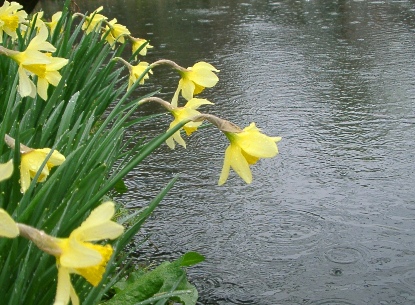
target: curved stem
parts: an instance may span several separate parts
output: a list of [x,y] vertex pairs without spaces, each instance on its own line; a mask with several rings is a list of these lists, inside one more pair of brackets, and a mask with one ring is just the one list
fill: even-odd
[[225,120],[213,115],[209,114],[201,114],[192,118],[191,120],[195,122],[198,122],[206,120],[208,121],[217,127],[221,131],[227,133],[225,132],[239,133],[243,131],[242,129],[233,123],[229,121]]
[[155,62],[150,65],[152,68],[156,66],[164,64],[169,65],[175,69],[181,71],[185,72],[189,71],[187,69],[180,66],[176,63],[173,61],[165,59],[162,59]]
[[131,71],[132,67],[132,65],[122,58],[120,57],[115,57],[111,60],[119,61],[121,62],[126,66],[127,66],[130,71]]
[[18,228],[20,236],[30,240],[40,249],[45,252],[54,256],[58,256],[63,252],[59,247],[56,242],[56,238],[53,237],[47,234],[43,231],[39,230],[35,228],[21,223],[17,223]]
[[149,98],[145,98],[139,101],[138,104],[141,105],[147,102],[154,102],[158,103],[168,110],[168,111],[172,111],[174,109],[170,103],[160,98],[156,97],[147,97]]
[[[10,148],[14,149],[15,147],[15,139],[11,137],[7,134],[5,134],[4,141],[5,139],[5,142]],[[32,151],[33,149],[25,145],[21,144],[20,145],[20,152],[22,153],[26,153]]]

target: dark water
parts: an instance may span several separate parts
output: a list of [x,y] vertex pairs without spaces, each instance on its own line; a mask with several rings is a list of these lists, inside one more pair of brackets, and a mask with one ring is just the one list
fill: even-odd
[[[246,127],[252,120],[269,135],[284,137],[279,145],[280,153],[276,158],[263,160],[253,168],[254,182],[248,186],[234,173],[223,187],[216,186],[228,140],[214,129],[205,129],[188,139],[188,148],[171,151],[165,146],[132,173],[126,182],[130,190],[121,200],[131,206],[143,206],[176,174],[180,173],[180,179],[146,227],[141,237],[151,234],[150,241],[137,256],[138,260],[152,259],[161,260],[174,258],[187,251],[198,251],[206,256],[206,262],[189,270],[191,280],[200,290],[200,304],[415,304],[415,153],[415,1],[303,1],[286,0],[278,1],[126,0],[122,1],[90,1],[79,4],[84,12],[104,5],[104,15],[116,18],[136,36],[150,39],[154,47],[146,60],[150,62],[167,57],[187,67],[200,60],[208,61],[221,70],[219,85],[202,95],[216,104],[207,111]],[[177,75],[164,68],[155,70],[155,77],[137,93],[143,94],[162,84],[162,97],[170,100],[178,80]],[[144,133],[155,134],[166,129],[171,119],[166,115],[146,126]],[[142,113],[163,112],[156,105],[143,106]],[[44,10],[53,9],[55,4],[44,1]]]

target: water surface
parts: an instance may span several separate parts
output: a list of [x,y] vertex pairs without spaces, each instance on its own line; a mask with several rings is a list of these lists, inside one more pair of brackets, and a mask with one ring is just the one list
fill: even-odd
[[[126,25],[135,36],[149,39],[154,47],[146,61],[168,58],[188,67],[201,60],[208,61],[221,70],[219,84],[201,95],[215,103],[214,107],[204,107],[206,111],[228,119],[244,127],[253,121],[269,135],[284,137],[279,145],[280,153],[276,158],[262,160],[253,168],[254,182],[248,186],[233,172],[225,186],[217,186],[227,139],[213,128],[194,134],[188,141],[188,148],[171,151],[165,145],[129,175],[127,182],[130,192],[119,199],[130,206],[144,206],[177,173],[180,179],[146,226],[142,236],[151,235],[150,240],[137,255],[137,261],[174,259],[186,251],[197,251],[206,256],[206,262],[189,270],[190,279],[200,290],[200,304],[415,304],[415,249],[414,245],[415,203],[414,143],[415,127],[415,1],[292,1],[252,1],[247,0],[211,1],[124,0],[120,1],[90,1],[80,4],[81,11],[92,11],[100,5],[104,6],[104,14]],[[160,97],[170,100],[178,80],[178,75],[166,68],[158,68],[154,78],[136,96],[163,85]],[[166,115],[146,125],[142,133],[157,134],[167,128],[171,118]],[[155,105],[146,105],[138,115],[164,111]],[[44,9],[51,9],[54,3],[44,2]]]

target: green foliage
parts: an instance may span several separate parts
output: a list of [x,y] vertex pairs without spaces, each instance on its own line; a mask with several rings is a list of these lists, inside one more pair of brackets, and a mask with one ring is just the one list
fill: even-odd
[[[16,89],[19,83],[18,65],[9,58],[0,55],[0,140],[7,134],[16,140],[15,149],[11,149],[1,140],[0,145],[0,163],[4,163],[13,158],[15,171],[11,178],[0,183],[0,207],[9,213],[15,221],[29,225],[56,237],[66,237],[85,220],[90,211],[100,205],[106,195],[112,190],[122,193],[127,191],[122,179],[184,124],[179,124],[169,131],[150,140],[137,136],[125,139],[125,131],[155,117],[132,118],[138,107],[137,101],[155,93],[147,93],[135,101],[130,96],[138,84],[140,79],[126,92],[127,81],[123,75],[125,68],[112,59],[122,54],[124,44],[112,50],[99,33],[92,32],[86,36],[81,29],[82,22],[75,22],[68,10],[69,1],[67,1],[61,18],[50,40],[57,49],[53,55],[69,59],[68,64],[60,70],[62,78],[57,87],[49,86],[47,102],[37,96],[21,98]],[[52,304],[55,297],[57,272],[55,257],[42,252],[31,242],[20,237],[13,239],[0,238],[0,287],[1,303],[12,305]],[[114,253],[101,282],[94,288],[81,277],[73,276],[75,288],[83,304],[98,304],[110,288],[127,273],[126,247],[175,182],[173,178],[147,207],[133,212],[121,220],[129,225],[125,233],[113,243]],[[22,195],[19,184],[20,142],[32,148],[52,148],[63,154],[67,158],[63,164],[53,169],[44,183],[36,183],[42,168],[46,166],[46,159],[27,191]],[[186,305],[197,298],[197,292],[187,281],[181,266],[189,266],[191,259],[184,257],[181,263],[166,263],[152,275],[147,275],[139,281],[144,286],[144,279],[162,281],[159,292],[178,294],[177,290],[192,291],[178,296]],[[36,29],[30,28],[24,34],[20,33],[15,45],[5,34],[3,47],[22,52],[36,33]],[[197,255],[192,255],[194,261],[198,261]]]
[[128,279],[120,281],[114,286],[115,296],[104,304],[107,305],[126,305],[137,304],[135,305],[154,304],[161,305],[170,300],[186,305],[195,305],[198,297],[197,289],[187,281],[185,271],[183,267],[193,265],[203,261],[205,257],[195,252],[190,252],[173,262],[164,262],[159,266],[152,270],[147,272],[141,270],[131,273]]

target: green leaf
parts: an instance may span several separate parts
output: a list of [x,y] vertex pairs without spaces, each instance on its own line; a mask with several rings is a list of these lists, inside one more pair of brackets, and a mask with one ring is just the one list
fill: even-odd
[[123,180],[121,179],[117,181],[114,187],[115,191],[119,193],[120,194],[122,194],[128,191],[128,189],[125,184]]
[[142,270],[131,273],[130,278],[119,283],[114,287],[116,292],[115,296],[104,304],[109,305],[129,305],[133,304],[137,305],[152,304],[164,304],[170,299],[185,305],[195,305],[198,297],[197,289],[188,282],[185,270],[181,267],[194,264],[203,261],[204,257],[195,252],[189,252],[179,259],[173,262],[164,262],[153,270],[145,273]]
[[183,255],[181,259],[179,259],[180,265],[181,266],[185,267],[186,266],[191,266],[199,263],[204,261],[205,259],[206,258],[202,255],[196,252],[189,252],[184,255]]

